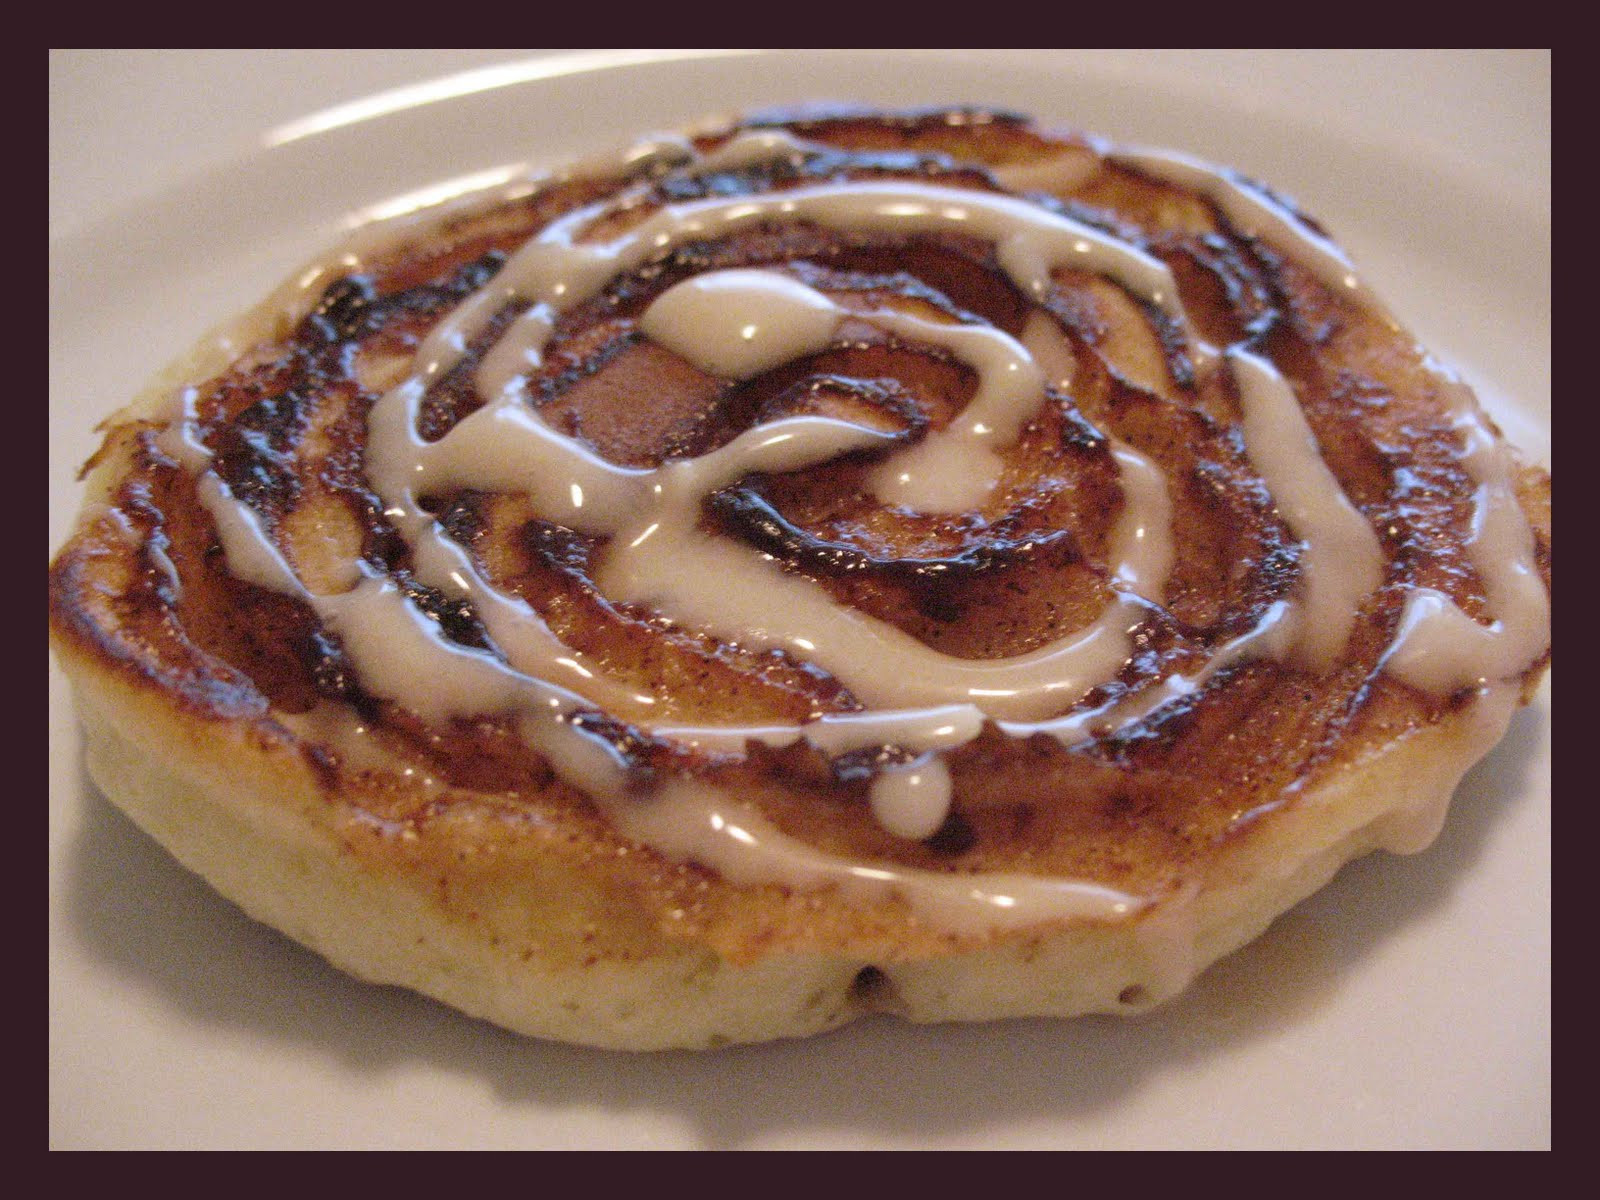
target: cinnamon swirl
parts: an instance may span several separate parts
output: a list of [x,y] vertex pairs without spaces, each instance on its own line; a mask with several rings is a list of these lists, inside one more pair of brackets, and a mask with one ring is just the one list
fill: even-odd
[[1368,850],[1416,851],[1433,840],[1460,775],[1496,742],[1549,663],[1549,478],[1510,448],[1459,379],[1417,346],[1316,222],[1266,187],[1183,156],[1041,130],[1022,116],[972,109],[887,113],[838,109],[759,114],[369,227],[197,349],[109,424],[79,526],[50,569],[51,643],[74,684],[96,783],[154,837],[244,908],[362,977],[405,985],[527,1034],[613,1048],[700,1046],[814,1033],[876,1010],[929,1021],[1147,1010]]

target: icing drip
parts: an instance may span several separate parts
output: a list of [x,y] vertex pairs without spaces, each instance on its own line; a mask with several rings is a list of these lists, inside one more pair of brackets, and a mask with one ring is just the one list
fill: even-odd
[[920,840],[930,837],[939,830],[949,812],[951,797],[951,781],[948,769],[940,757],[925,756],[908,764],[885,767],[872,781],[870,792],[871,808],[880,825],[891,833],[904,838]]
[[[830,347],[848,316],[906,343],[936,347],[977,374],[975,396],[950,423],[907,448],[896,435],[831,417],[803,414],[760,423],[712,452],[646,469],[618,466],[544,422],[526,390],[561,317],[620,277],[680,247],[780,221],[857,234],[958,234],[991,243],[1000,268],[1025,297],[1044,299],[1060,267],[1100,274],[1165,314],[1199,362],[1215,355],[1194,336],[1171,274],[1157,258],[1102,231],[1011,195],[872,179],[668,203],[609,239],[585,237],[649,184],[559,217],[516,252],[494,278],[436,325],[369,414],[365,472],[389,519],[410,545],[416,580],[471,605],[497,651],[455,645],[390,582],[353,563],[331,591],[308,590],[253,510],[230,493],[195,434],[194,391],[180,394],[162,447],[195,474],[234,575],[303,600],[341,641],[369,693],[397,701],[431,722],[477,714],[506,715],[559,775],[606,806],[621,833],[744,882],[895,896],[951,929],[980,930],[1070,916],[1114,918],[1142,911],[1150,901],[1090,883],[1015,876],[959,876],[853,864],[799,843],[714,786],[677,777],[645,797],[625,796],[625,764],[574,717],[598,708],[693,749],[738,754],[750,740],[778,747],[804,742],[829,756],[893,745],[911,758],[878,771],[869,788],[872,810],[889,833],[916,840],[935,834],[952,809],[952,778],[942,755],[975,739],[989,720],[1014,738],[1043,732],[1070,746],[1141,721],[1232,665],[1264,656],[1323,671],[1341,656],[1360,605],[1384,582],[1379,542],[1325,463],[1290,385],[1267,358],[1235,346],[1221,358],[1240,395],[1245,450],[1302,549],[1296,591],[1186,674],[1175,673],[1089,711],[1069,710],[1128,665],[1139,625],[1165,597],[1174,558],[1171,500],[1161,469],[1132,447],[1108,438],[1123,497],[1109,530],[1103,611],[1094,621],[1030,653],[985,661],[952,657],[833,599],[825,589],[752,548],[701,531],[704,498],[755,473],[785,474],[868,449],[884,456],[867,481],[885,506],[925,513],[960,513],[984,504],[1000,484],[1005,453],[1053,388],[1069,396],[1078,364],[1055,319],[1033,311],[1017,339],[986,325],[889,309],[848,310],[822,292],[775,270],[705,272],[661,293],[638,320],[643,334],[711,375],[743,381]],[[453,488],[522,494],[542,518],[606,540],[593,579],[604,594],[745,647],[779,648],[829,671],[868,707],[795,725],[698,727],[652,721],[657,698],[622,683],[561,642],[528,603],[493,586],[420,501]],[[1516,676],[1545,645],[1549,607],[1512,488],[1512,466],[1462,392],[1455,419],[1477,492],[1471,554],[1495,620],[1480,624],[1437,591],[1413,591],[1383,666],[1393,677],[1435,693]],[[1246,235],[1266,239],[1359,303],[1373,303],[1339,250],[1265,195],[1185,157],[1138,152],[1114,160],[1202,192]],[[433,443],[420,437],[417,420],[428,390],[507,309],[515,314],[473,374],[482,405]],[[637,162],[690,158],[690,173],[736,169],[809,152],[787,133],[742,134],[697,161],[683,143],[659,146]],[[1095,164],[1072,154],[1059,170],[1086,178]]]

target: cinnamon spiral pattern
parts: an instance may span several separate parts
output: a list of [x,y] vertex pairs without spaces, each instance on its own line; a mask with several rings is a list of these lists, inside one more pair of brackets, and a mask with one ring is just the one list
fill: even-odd
[[[1413,848],[1431,837],[1457,774],[1492,742],[1548,660],[1547,478],[1520,465],[1461,383],[1419,351],[1315,223],[1265,188],[1182,157],[1042,133],[1019,116],[964,111],[782,114],[643,146],[604,168],[581,168],[388,227],[323,262],[231,338],[260,345],[214,378],[195,375],[112,433],[126,466],[53,572],[57,638],[126,661],[207,714],[272,724],[358,824],[416,871],[465,850],[461,822],[478,811],[584,840],[580,857],[670,946],[703,942],[724,963],[772,962],[773,948],[874,965],[987,953],[1043,931],[1126,928],[1109,994],[964,1009],[897,1000],[916,1015],[1138,1008],[1163,998],[1286,901],[1256,892],[1208,926],[1246,847],[1292,845],[1278,878],[1317,875],[1326,846]],[[1308,832],[1309,801],[1429,730],[1447,742],[1436,779]],[[98,573],[111,544],[136,561],[107,620]],[[509,1016],[528,1031],[604,1041],[602,1035]]]

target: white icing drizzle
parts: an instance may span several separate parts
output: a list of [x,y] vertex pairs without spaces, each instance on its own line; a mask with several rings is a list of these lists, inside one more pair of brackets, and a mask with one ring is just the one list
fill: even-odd
[[1256,659],[1286,659],[1292,647],[1297,626],[1296,611],[1288,602],[1279,601],[1271,604],[1253,629],[1218,648],[1193,674],[1172,674],[1124,699],[1112,701],[1096,708],[1041,722],[996,722],[1003,731],[1018,738],[1037,733],[1047,733],[1066,745],[1074,745],[1117,731],[1147,717],[1170,702],[1197,692],[1217,673],[1229,667]]
[[800,357],[820,352],[830,344],[843,314],[837,305],[820,293],[789,278],[766,271],[726,270],[698,276],[676,285],[654,301],[640,319],[639,329],[653,340],[673,350],[707,373],[734,379],[751,378]]
[[[1124,589],[1157,603],[1164,602],[1166,580],[1171,568],[1174,549],[1170,535],[1171,503],[1160,467],[1137,451],[1112,437],[1111,450],[1120,470],[1120,479],[1125,502],[1113,531],[1112,543],[1120,548],[1120,558],[1114,568],[1113,579]],[[1042,311],[1030,312],[1020,338],[1026,354],[1035,361],[1047,384],[1063,393],[1070,393],[1076,370],[1075,354],[1059,325]]]
[[1495,437],[1464,384],[1436,364],[1452,407],[1452,428],[1463,440],[1462,462],[1475,484],[1472,525],[1467,546],[1468,557],[1481,578],[1489,610],[1496,615],[1486,624],[1473,620],[1445,594],[1425,587],[1412,590],[1394,640],[1380,665],[1392,676],[1435,695],[1510,679],[1521,673],[1545,649],[1550,637],[1550,597],[1535,567],[1533,537],[1514,494],[1515,466],[1508,448]]
[[1248,237],[1258,238],[1287,254],[1333,292],[1347,296],[1395,326],[1387,310],[1357,274],[1349,258],[1338,245],[1311,228],[1294,213],[1231,171],[1223,171],[1201,160],[1178,152],[1142,148],[1109,152],[1108,159],[1145,175],[1203,195],[1212,201],[1236,230]]
[[998,450],[1014,442],[1024,422],[1039,407],[1045,382],[1043,373],[1022,345],[998,329],[934,322],[907,315],[879,312],[872,318],[890,333],[944,347],[979,373],[979,390],[956,420],[874,471],[868,479],[874,491],[884,502],[924,512],[959,512],[978,507],[988,499],[1003,469]]
[[896,894],[926,919],[957,933],[975,933],[1079,917],[1094,920],[1118,919],[1144,911],[1149,902],[1114,889],[1085,881],[1001,873],[955,876],[907,868],[870,866],[839,858],[789,837],[752,810],[733,807],[710,790],[677,781],[661,788],[654,796],[610,808],[620,833],[655,847],[671,856],[703,863],[737,884],[779,884],[804,892],[832,885],[844,895],[871,901]]
[[1154,462],[1130,447],[1111,439],[1112,454],[1119,467],[1124,502],[1113,527],[1112,544],[1118,550],[1111,573],[1114,582],[1126,591],[1157,603],[1164,602],[1167,578],[1171,568],[1175,550],[1171,535],[1171,503],[1164,477]]
[[[1109,536],[1106,607],[1095,622],[1031,653],[1000,660],[954,659],[833,600],[824,589],[757,552],[698,530],[703,497],[754,472],[791,472],[867,448],[887,452],[869,483],[883,503],[924,512],[961,512],[985,504],[1002,478],[1002,456],[1051,387],[1069,392],[1077,364],[1054,319],[1035,311],[1018,340],[992,328],[887,309],[848,312],[822,293],[774,270],[715,271],[670,288],[641,317],[642,332],[709,373],[740,380],[828,348],[847,314],[908,342],[940,346],[978,373],[975,397],[951,424],[906,449],[885,432],[823,416],[793,416],[754,427],[712,453],[650,469],[621,468],[544,423],[525,397],[560,315],[595,296],[613,279],[677,247],[782,219],[850,232],[954,232],[992,242],[1002,268],[1025,295],[1041,298],[1062,266],[1107,276],[1190,331],[1172,276],[1157,259],[1104,233],[1014,197],[905,182],[856,181],[665,205],[606,240],[584,240],[584,232],[640,196],[645,185],[555,220],[517,252],[494,279],[438,324],[370,414],[365,473],[411,549],[418,580],[471,603],[499,654],[453,645],[394,585],[354,564],[334,592],[313,593],[299,579],[256,513],[229,492],[194,433],[194,389],[179,393],[162,447],[196,475],[233,573],[305,601],[340,639],[367,689],[435,721],[476,714],[506,714],[558,774],[605,805],[623,835],[715,868],[732,881],[898,897],[946,929],[976,931],[1075,917],[1113,919],[1143,911],[1150,901],[1088,882],[1003,875],[957,876],[844,862],[781,834],[748,805],[690,778],[670,780],[648,797],[624,796],[626,775],[612,747],[575,729],[575,717],[596,707],[707,753],[738,753],[749,739],[780,747],[802,739],[826,754],[896,745],[915,757],[876,774],[869,800],[883,828],[903,838],[928,838],[949,815],[953,784],[943,754],[974,739],[989,718],[1014,737],[1044,732],[1070,745],[1124,726],[1201,687],[1219,670],[1254,657],[1289,659],[1318,670],[1339,657],[1359,603],[1383,581],[1377,540],[1324,463],[1290,386],[1267,360],[1237,347],[1225,356],[1240,391],[1246,449],[1303,548],[1299,591],[1187,675],[1172,675],[1091,711],[1057,715],[1122,671],[1147,605],[1162,603],[1173,558],[1170,496],[1159,468],[1130,446],[1111,441],[1124,499]],[[459,487],[524,494],[544,518],[610,540],[594,577],[602,591],[742,645],[783,649],[826,668],[870,707],[797,725],[699,727],[651,720],[658,697],[633,690],[562,644],[528,604],[493,587],[419,502],[425,495]],[[1480,485],[1471,553],[1497,621],[1480,625],[1436,592],[1414,592],[1384,668],[1432,692],[1520,672],[1544,646],[1548,605],[1511,487],[1508,461],[1467,399],[1456,411],[1469,470]],[[1181,156],[1114,155],[1116,160],[1208,194],[1241,230],[1287,249],[1335,286],[1371,304],[1336,248],[1262,195]],[[484,405],[432,444],[416,432],[425,392],[507,306],[519,312],[474,373]],[[736,136],[691,167],[703,173],[806,152],[787,133]],[[1174,984],[1190,970],[1182,947],[1157,954]],[[628,162],[685,158],[687,145],[662,142]],[[321,267],[300,277],[301,293],[327,274]],[[1213,352],[1190,336],[1189,352],[1204,362]]]
[[[725,237],[772,219],[812,223],[839,231],[899,233],[950,232],[994,242],[1002,267],[1025,293],[1038,298],[1049,290],[1053,268],[1067,266],[1110,277],[1188,328],[1172,275],[1160,260],[1087,225],[1013,197],[909,182],[860,181],[799,187],[759,196],[716,197],[666,206],[609,242],[579,242],[581,232],[614,208],[611,201],[580,208],[550,224],[510,259],[486,290],[435,329],[439,341],[464,344],[499,307],[517,297],[562,312],[593,296],[610,280],[689,241]],[[760,161],[780,153],[794,153],[800,144],[786,135],[743,134],[699,165],[701,172]]]
[[1276,500],[1279,513],[1303,545],[1300,582],[1302,598],[1294,657],[1313,671],[1327,670],[1342,652],[1362,601],[1378,587],[1383,577],[1383,555],[1374,530],[1349,501],[1321,455],[1314,436],[1288,382],[1268,362],[1243,349],[1229,351],[1243,414],[1243,427],[1248,456]]
[[1035,310],[1028,315],[1020,340],[1027,354],[1038,366],[1047,385],[1063,393],[1070,393],[1076,372],[1076,358],[1069,342],[1054,319],[1041,311]]
[[1056,194],[1071,192],[1087,184],[1101,169],[1101,157],[1087,147],[1033,160],[999,165],[990,168],[991,174],[1004,187],[1014,192],[1041,191]]

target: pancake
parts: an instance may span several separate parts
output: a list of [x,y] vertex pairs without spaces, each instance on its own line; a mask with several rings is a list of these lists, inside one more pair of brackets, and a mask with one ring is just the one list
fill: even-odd
[[200,345],[108,423],[77,530],[50,567],[50,641],[74,688],[94,781],[144,829],[241,907],[365,979],[404,985],[528,1035],[617,1048],[701,1047],[815,1033],[875,1011],[926,1021],[1147,1011],[1360,855],[1429,845],[1461,774],[1496,743],[1549,664],[1549,477],[1509,447],[1461,380],[1421,349],[1315,221],[1268,188],[1178,154],[1130,149],[990,110],[808,110],[708,124],[621,154],[370,226]]

